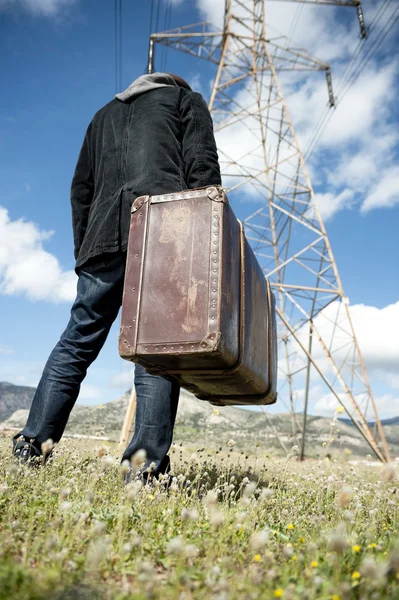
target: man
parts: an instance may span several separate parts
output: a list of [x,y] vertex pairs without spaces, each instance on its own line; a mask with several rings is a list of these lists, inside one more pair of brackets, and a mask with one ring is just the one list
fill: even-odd
[[[49,439],[58,442],[61,438],[89,366],[95,359],[104,344],[121,305],[129,229],[131,205],[137,196],[160,194],[221,183],[220,173],[211,117],[203,98],[178,76],[163,72],[140,77],[95,115],[87,130],[72,182],[71,197],[76,271],[78,275],[77,296],[71,310],[71,317],[66,329],[49,357],[34,397],[25,428],[14,437],[13,454],[21,462],[42,456],[42,444]],[[154,477],[169,470],[168,451],[171,445],[179,395],[179,386],[174,382],[147,374],[141,366],[135,365],[135,385],[137,400],[135,433],[121,460],[130,459],[138,449],[144,449],[147,454],[146,468],[155,462]]]

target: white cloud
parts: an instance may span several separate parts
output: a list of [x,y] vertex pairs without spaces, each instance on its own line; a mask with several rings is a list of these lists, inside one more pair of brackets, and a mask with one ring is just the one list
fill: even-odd
[[96,400],[100,398],[101,396],[101,390],[97,387],[93,385],[83,383],[81,386],[79,394],[79,400]]
[[43,243],[51,237],[53,233],[40,230],[36,224],[20,219],[13,221],[9,218],[7,210],[0,206],[0,294],[7,295],[23,295],[32,300],[45,300],[53,302],[70,302],[75,298],[77,277],[73,271],[63,271],[57,258],[43,248]]
[[64,8],[74,4],[78,0],[0,0],[0,10],[20,9],[20,8],[28,10],[34,14],[48,16],[54,16],[60,12]]
[[352,190],[348,189],[344,189],[340,194],[336,194],[329,192],[323,194],[321,193],[315,195],[318,206],[322,217],[325,221],[332,217],[337,211],[344,209],[348,209],[352,207],[354,203],[354,194]]
[[398,370],[399,360],[399,301],[380,309],[375,307],[360,304],[352,306],[350,309],[351,316],[361,351],[364,359],[369,370],[382,369],[396,374]]
[[8,346],[0,346],[0,355],[9,355],[14,354],[14,349]]
[[[380,418],[385,418],[399,415],[399,397],[389,394],[383,394],[385,395],[375,397],[375,402]],[[312,413],[319,415],[332,416],[340,404],[335,396],[331,392],[323,395],[318,399],[316,400]],[[371,420],[373,415],[368,415]],[[341,394],[340,397],[345,398]],[[342,415],[345,417],[348,415]]]
[[394,166],[382,173],[379,177],[377,182],[365,199],[361,208],[361,212],[366,213],[375,208],[388,207],[392,207],[399,203],[399,166]]
[[131,388],[133,386],[134,370],[135,369],[131,369],[128,371],[123,371],[123,372],[113,376],[111,380],[111,385],[114,387],[118,387],[118,388],[123,386],[127,388]]
[[[393,52],[391,59],[382,61],[376,55],[342,98],[338,93],[338,103],[317,145],[323,153],[314,152],[309,170],[317,175],[317,184],[323,186],[320,198],[323,214],[327,219],[345,208],[362,208],[363,212],[383,206],[390,207],[398,202],[397,163],[395,148],[399,140],[399,133],[393,124],[397,93],[398,60]],[[293,4],[273,2],[266,5],[267,37],[276,38],[278,30],[285,35],[292,32],[291,25],[298,14],[298,18],[290,47],[305,47],[309,54],[331,64],[334,90],[336,94],[359,41],[356,11],[302,4],[300,10]],[[277,72],[302,150],[306,148],[328,103],[325,79],[320,73],[292,72]],[[227,155],[247,169],[256,171],[263,161],[257,151],[257,138],[250,129],[256,129],[256,119],[238,123],[223,130],[216,135],[223,161]],[[197,0],[197,5],[204,17],[221,29],[223,24],[224,0]],[[363,43],[358,56],[361,61],[390,15],[389,9],[381,21],[377,23],[369,39]],[[248,106],[252,100],[249,80],[246,88],[238,91],[235,98],[243,106]],[[382,4],[381,0],[375,4],[364,3],[365,19],[369,23]],[[276,139],[269,133],[267,152],[270,158],[275,153]],[[237,3],[233,3],[235,15],[242,18],[247,11]],[[380,50],[386,54],[391,42],[389,36]],[[222,168],[224,174],[233,171],[224,164]],[[287,40],[280,37],[276,42],[284,46]],[[228,178],[225,185],[233,185],[237,181]],[[237,33],[238,22],[233,21],[233,31]],[[253,188],[245,187],[245,192],[253,194]],[[289,164],[284,164],[285,173],[289,173]],[[385,186],[380,182],[383,173]],[[344,10],[346,19],[342,20]]]

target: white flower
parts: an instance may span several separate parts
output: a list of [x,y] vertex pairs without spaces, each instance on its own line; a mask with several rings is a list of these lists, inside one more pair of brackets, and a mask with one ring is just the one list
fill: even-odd
[[131,460],[131,465],[132,463],[133,468],[137,469],[139,468],[146,462],[147,458],[147,454],[145,450],[143,449],[139,449],[133,456]]
[[187,558],[195,558],[198,556],[199,552],[198,548],[194,545],[193,544],[189,544],[184,547],[184,552]]
[[250,543],[251,547],[254,551],[258,551],[262,549],[267,543],[269,537],[269,533],[267,530],[263,529],[263,530],[253,533],[250,539]]
[[353,497],[353,493],[352,489],[348,486],[344,486],[340,491],[338,495],[338,503],[341,508],[346,508],[349,504],[351,501]]
[[167,555],[168,554],[180,554],[184,549],[184,543],[180,535],[179,537],[172,538],[168,543],[165,550]]
[[122,475],[125,474],[127,474],[130,470],[130,462],[126,459],[122,461],[120,469]]
[[221,511],[213,510],[210,514],[210,522],[213,526],[218,527],[223,524],[224,520],[224,515]]
[[233,439],[231,439],[227,442],[227,446],[229,447],[233,447],[236,443]]

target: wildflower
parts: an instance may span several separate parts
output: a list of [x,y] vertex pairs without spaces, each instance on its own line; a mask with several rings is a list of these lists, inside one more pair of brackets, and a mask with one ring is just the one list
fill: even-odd
[[262,549],[267,543],[269,535],[269,533],[267,530],[263,529],[263,530],[256,532],[251,536],[250,540],[250,544],[252,548],[254,551],[258,551]]
[[72,504],[71,502],[65,501],[61,504],[61,510],[66,512],[71,508]]
[[361,575],[372,580],[378,579],[379,572],[377,564],[373,558],[370,556],[365,558],[362,562],[360,567],[360,571]]
[[105,538],[101,538],[96,540],[89,550],[87,562],[89,569],[93,570],[97,568],[100,564],[106,555],[106,552],[108,543]]
[[210,515],[210,522],[213,526],[218,527],[223,524],[224,520],[224,515],[221,511],[213,510]]
[[285,591],[281,588],[277,588],[274,592],[274,597],[277,598],[281,598],[283,596],[284,592]]
[[288,523],[287,529],[290,530],[294,530],[295,528],[294,524],[290,523],[289,525]]
[[372,543],[368,544],[367,548],[370,549],[374,549],[378,546],[377,545],[376,543]]
[[353,492],[351,488],[348,486],[344,486],[339,493],[338,498],[338,503],[341,508],[346,508],[349,504],[351,501],[353,496]]
[[288,557],[293,557],[293,554],[294,552],[292,544],[287,544],[283,549],[284,554]]
[[361,576],[360,572],[358,571],[354,571],[352,574],[352,579],[356,580],[360,578]]
[[257,487],[257,484],[254,482],[250,482],[245,488],[244,492],[244,496],[248,497],[252,496],[255,491]]
[[393,463],[388,463],[384,465],[381,476],[384,482],[387,483],[394,480],[396,475],[396,465]]
[[107,525],[104,521],[95,521],[94,523],[93,530],[93,534],[98,535],[98,534],[102,534],[105,530]]
[[268,488],[263,488],[261,492],[261,499],[268,499],[274,496],[274,492],[272,489]]
[[256,562],[260,562],[261,560],[261,556],[260,554],[256,554],[253,559]]
[[340,600],[340,596],[337,594],[333,594],[332,596],[332,600]]
[[313,568],[317,568],[319,565],[318,561],[312,561],[311,563],[311,567]]
[[120,471],[122,475],[127,474],[130,470],[130,463],[127,459],[123,460],[121,464]]
[[227,446],[229,447],[233,447],[236,443],[233,439],[231,439],[227,442]]
[[204,504],[205,504],[208,506],[212,506],[216,504],[217,500],[217,495],[215,491],[213,490],[209,490],[203,500]]
[[137,469],[141,467],[143,463],[145,463],[147,459],[147,454],[145,450],[143,449],[139,449],[133,456],[131,460],[131,463],[134,469]]
[[184,553],[187,558],[195,558],[198,556],[199,552],[198,548],[193,544],[187,544],[184,548]]
[[41,444],[41,450],[44,457],[46,457],[52,450],[54,446],[54,443],[52,439],[50,438]]
[[65,487],[61,489],[59,494],[60,500],[62,500],[68,498],[71,493],[71,488],[67,487]]
[[361,550],[361,546],[356,544],[352,546],[352,551],[355,553],[359,553]]
[[133,501],[133,500],[137,495],[143,485],[141,481],[137,480],[132,482],[127,486],[127,497],[128,501]]
[[329,545],[332,551],[336,552],[338,554],[344,552],[348,545],[346,537],[344,531],[344,527],[338,526],[335,532],[333,532],[329,539]]
[[213,408],[213,414],[217,416],[221,415],[220,414],[219,410],[218,410],[215,408]]
[[105,468],[108,468],[114,465],[115,461],[113,457],[109,455],[106,455],[102,457],[102,461],[101,461]]
[[195,509],[190,510],[185,508],[183,508],[181,512],[180,517],[182,521],[192,521],[196,522],[199,517],[199,512]]
[[189,462],[193,464],[199,464],[199,459],[197,454],[196,453],[192,453],[190,457]]
[[182,539],[179,535],[178,537],[172,538],[168,543],[165,550],[167,555],[168,554],[180,554],[184,549],[184,544]]
[[101,458],[107,453],[107,448],[104,446],[100,446],[97,450],[97,455],[100,459]]
[[336,409],[336,413],[340,414],[344,412],[344,408],[342,406],[338,406]]

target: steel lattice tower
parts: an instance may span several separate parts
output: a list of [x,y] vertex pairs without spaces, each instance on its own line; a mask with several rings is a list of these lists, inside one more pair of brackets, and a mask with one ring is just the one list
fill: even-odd
[[[276,41],[266,35],[265,0],[226,0],[223,31],[217,30],[208,23],[203,22],[151,35],[148,72],[153,72],[155,43],[161,44],[207,60],[215,65],[216,71],[209,107],[213,118],[224,184],[233,203],[246,197],[259,204],[257,210],[244,219],[247,236],[266,275],[271,281],[277,299],[279,323],[279,397],[291,411],[293,437],[301,435],[303,458],[310,386],[317,378],[324,390],[339,402],[379,459],[389,461],[389,452],[351,319],[348,300],[345,296],[335,260],[278,78],[279,72],[319,70],[326,73],[330,104],[334,103],[329,65],[308,56],[306,52],[291,50],[280,37]],[[322,4],[340,4],[357,8],[362,35],[366,34],[359,0],[322,0]]]

